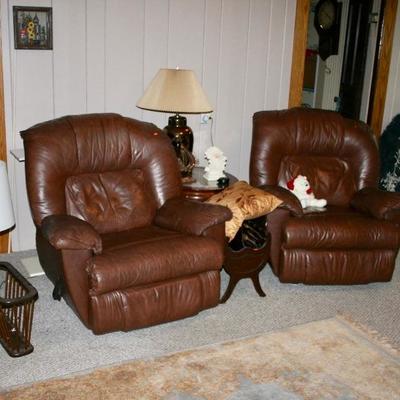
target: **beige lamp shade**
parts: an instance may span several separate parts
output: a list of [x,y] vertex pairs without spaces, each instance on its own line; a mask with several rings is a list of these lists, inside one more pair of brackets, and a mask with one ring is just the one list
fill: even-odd
[[7,174],[6,165],[4,161],[0,161],[0,232],[1,232],[10,228],[15,224],[14,214],[12,205],[11,198],[9,183]]
[[213,111],[208,99],[196,77],[195,73],[191,70],[175,69],[160,69],[137,104],[137,107],[144,109],[155,111],[175,113],[209,113]]

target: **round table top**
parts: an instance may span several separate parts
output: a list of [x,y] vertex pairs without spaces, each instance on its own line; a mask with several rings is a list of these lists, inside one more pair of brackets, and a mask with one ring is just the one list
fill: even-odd
[[[224,189],[218,186],[218,181],[207,181],[204,177],[204,167],[195,167],[192,172],[192,177],[194,181],[182,183],[183,187],[183,191],[186,198],[194,199],[203,201],[222,190]],[[229,185],[231,185],[238,180],[236,177],[226,172],[225,171],[225,175],[229,178]]]

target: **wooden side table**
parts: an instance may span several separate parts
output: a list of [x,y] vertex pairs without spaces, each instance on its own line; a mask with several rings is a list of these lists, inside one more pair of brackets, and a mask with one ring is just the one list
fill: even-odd
[[[208,181],[203,177],[204,173],[204,167],[195,167],[192,172],[193,182],[183,182],[183,192],[185,197],[189,199],[194,200],[204,201],[213,195],[223,190],[223,188],[217,186],[217,181]],[[236,177],[228,173],[225,173],[229,179],[229,185],[231,185],[239,180]]]
[[[261,297],[265,296],[259,281],[259,274],[269,260],[270,248],[270,240],[267,236],[264,246],[257,249],[246,247],[236,251],[230,248],[227,241],[225,247],[225,256],[223,268],[230,277],[227,289],[220,300],[220,304],[226,302],[231,295],[238,281],[245,278],[251,279],[257,292]],[[194,167],[192,174],[195,181],[183,183],[183,191],[186,198],[193,200],[205,201],[210,197],[224,189],[218,186],[216,181],[210,182],[203,178],[204,171],[204,167]],[[225,173],[229,179],[229,185],[231,185],[239,180],[231,174]]]

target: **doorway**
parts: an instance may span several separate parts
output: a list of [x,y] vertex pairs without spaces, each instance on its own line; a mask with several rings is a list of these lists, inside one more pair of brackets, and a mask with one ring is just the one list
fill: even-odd
[[335,42],[336,49],[330,56],[321,58],[318,52],[319,36],[314,26],[315,10],[318,0],[312,0],[309,18],[304,80],[303,84],[302,105],[337,111],[345,117],[367,122],[370,90],[372,82],[372,76],[376,46],[380,0],[341,0],[338,7],[339,12],[337,34]]
[[[397,6],[397,0],[382,0],[381,9],[381,17],[378,22],[377,39],[379,46],[377,53],[380,57],[374,56],[374,72],[369,96],[364,92],[361,97],[361,113],[365,97],[368,99],[370,113],[368,121],[376,136],[380,136],[382,123],[385,101],[392,46]],[[309,16],[311,8],[311,0],[297,0],[295,27],[295,39],[293,49],[291,79],[289,99],[289,107],[301,106],[302,102],[302,92],[305,68],[305,57],[307,46],[307,39]]]
[[[377,25],[378,21],[376,12],[373,12],[374,0],[350,0],[349,2],[343,62],[340,84],[339,93],[336,99],[337,111],[344,117],[363,120],[367,123],[367,119],[369,104],[369,96],[370,86],[372,82],[366,75],[367,59],[371,65],[368,65],[368,69],[373,69],[374,57],[367,58],[369,48],[376,49],[376,36]],[[361,110],[362,100],[364,99],[365,110]]]

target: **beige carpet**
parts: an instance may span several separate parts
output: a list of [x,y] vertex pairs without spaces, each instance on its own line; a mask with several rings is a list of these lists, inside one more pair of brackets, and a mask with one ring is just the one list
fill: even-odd
[[141,360],[97,370],[81,375],[41,382],[0,394],[0,399],[49,399],[53,400],[70,399],[141,399],[190,400],[213,399],[223,400],[256,399],[294,400],[303,399],[400,399],[400,354],[374,333],[343,318],[339,317],[310,323],[271,333],[178,353],[154,359]]

